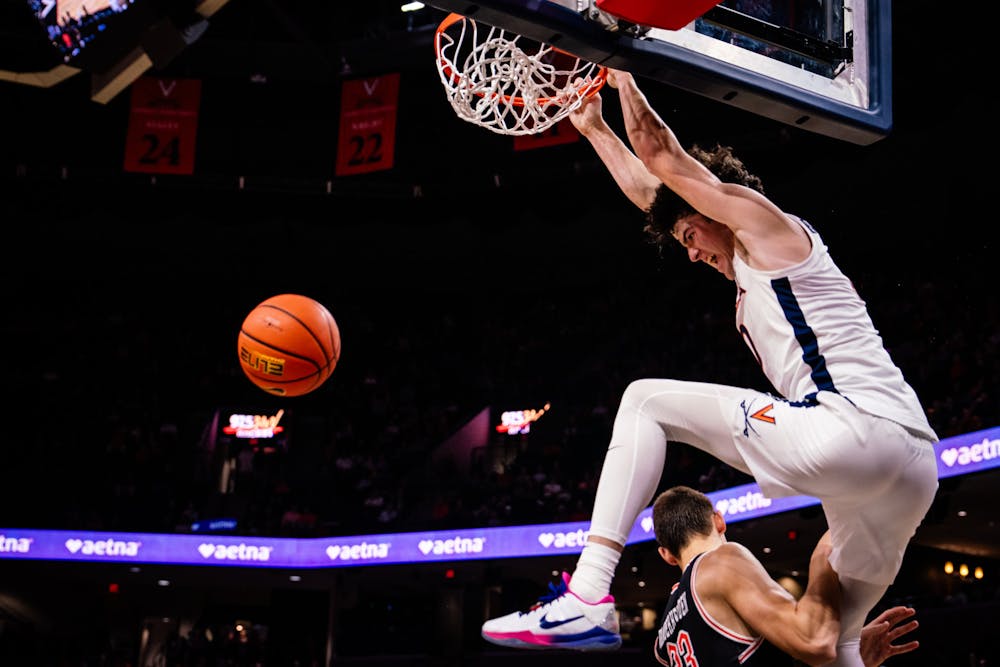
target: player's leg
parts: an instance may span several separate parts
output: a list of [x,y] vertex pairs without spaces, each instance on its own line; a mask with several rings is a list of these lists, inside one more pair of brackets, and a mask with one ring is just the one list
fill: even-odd
[[638,380],[628,386],[620,404],[597,488],[590,532],[623,545],[640,512],[650,504],[661,479],[668,441],[686,443],[710,454],[721,461],[746,473],[751,473],[733,440],[733,423],[739,405],[759,393],[751,390],[707,383],[666,380]]
[[859,470],[865,468],[871,470],[860,485],[845,479],[840,490],[830,489],[821,497],[834,544],[830,562],[839,575],[882,584],[891,584],[899,570],[906,547],[930,507],[938,487],[936,462],[932,444],[891,421],[859,413],[854,426],[859,432],[861,446],[857,458],[860,462],[845,472],[863,475]]
[[888,588],[888,585],[872,583],[844,576],[839,576],[842,593],[841,616],[841,633],[837,648],[837,658],[827,667],[865,667],[860,652],[860,633],[869,613],[881,599]]
[[741,404],[760,396],[759,392],[711,384],[668,380],[640,380],[629,384],[621,401],[598,485],[588,540],[571,579],[565,576],[559,595],[524,613],[515,613],[487,621],[482,628],[482,636],[493,643],[528,648],[574,648],[582,650],[608,650],[621,646],[613,600],[609,594],[611,582],[629,531],[640,513],[652,500],[662,475],[668,441],[685,442],[704,450],[738,469],[749,472],[733,442],[734,422],[742,423]]
[[771,496],[790,490],[820,498],[829,524],[833,549],[831,564],[840,577],[845,593],[841,613],[842,632],[837,667],[861,665],[858,649],[860,631],[867,616],[899,572],[905,547],[929,508],[937,488],[937,472],[932,443],[893,422],[861,412],[847,398],[828,392],[820,392],[817,401],[747,404],[747,415],[770,415],[770,422],[747,418],[747,428],[734,440],[765,494]]
[[853,667],[862,665],[859,653],[860,631],[870,613],[894,579],[901,566],[906,547],[930,507],[937,489],[937,467],[931,443],[906,431],[903,427],[884,419],[861,415],[859,421],[867,452],[880,454],[875,461],[869,460],[882,474],[884,481],[867,492],[856,489],[852,495],[842,494],[824,501],[824,508],[830,528],[833,549],[831,564],[840,577],[843,594],[841,613],[841,635],[835,667]]
[[841,633],[837,645],[837,658],[828,665],[831,667],[864,667],[860,646],[862,628],[871,612],[883,597],[888,588],[888,584],[879,584],[852,578],[848,576],[839,576],[842,593],[841,616]]

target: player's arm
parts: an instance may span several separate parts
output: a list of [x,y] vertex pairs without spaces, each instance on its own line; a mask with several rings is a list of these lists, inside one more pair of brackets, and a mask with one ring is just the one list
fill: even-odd
[[824,536],[811,557],[808,587],[799,601],[773,580],[761,564],[745,547],[732,543],[725,544],[713,553],[711,576],[699,575],[699,594],[703,594],[702,583],[708,581],[713,593],[724,598],[729,605],[752,629],[784,652],[810,665],[823,665],[835,660],[837,642],[840,632],[840,583],[828,560],[830,549],[829,541]]
[[735,231],[744,231],[756,234],[773,234],[788,229],[787,219],[783,212],[761,193],[741,185],[721,181],[710,170],[688,154],[672,130],[652,108],[631,74],[616,70],[610,70],[607,83],[618,90],[627,135],[632,149],[637,157],[654,176],[704,216],[728,226]]
[[590,143],[624,194],[639,208],[644,211],[652,204],[659,181],[606,123],[602,113],[602,99],[598,93],[588,99],[568,117],[574,126]]

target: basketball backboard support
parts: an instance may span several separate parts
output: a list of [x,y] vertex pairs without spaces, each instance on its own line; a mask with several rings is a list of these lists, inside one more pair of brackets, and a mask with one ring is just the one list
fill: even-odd
[[679,30],[632,23],[597,6],[618,7],[647,0],[481,0],[474,4],[461,0],[432,0],[429,4],[570,52],[594,63],[648,77],[795,127],[861,145],[871,144],[887,135],[892,129],[891,0],[727,0],[712,6]]

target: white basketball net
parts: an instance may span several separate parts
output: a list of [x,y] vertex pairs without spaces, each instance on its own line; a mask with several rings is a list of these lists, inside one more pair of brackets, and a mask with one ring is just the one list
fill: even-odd
[[[476,22],[458,14],[450,14],[438,29],[435,40],[438,68],[449,102],[459,117],[500,134],[511,135],[537,134],[556,124],[580,106],[586,97],[594,93],[604,84],[605,68],[544,44],[539,44],[492,26],[482,37]],[[530,54],[517,44],[521,41]]]

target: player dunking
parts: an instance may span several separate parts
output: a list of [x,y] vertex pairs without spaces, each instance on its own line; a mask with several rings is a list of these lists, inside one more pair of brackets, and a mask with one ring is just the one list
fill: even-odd
[[618,91],[631,151],[603,120],[601,95],[594,95],[570,116],[575,127],[587,138],[625,195],[646,214],[649,237],[662,246],[676,239],[694,262],[704,262],[736,283],[736,326],[779,396],[744,388],[666,379],[638,379],[625,388],[597,489],[588,538],[564,595],[524,613],[513,613],[484,623],[483,637],[498,644],[536,648],[614,649],[621,645],[609,589],[631,526],[658,489],[668,440],[687,443],[754,477],[767,496],[811,495],[821,500],[831,537],[830,561],[842,587],[841,628],[835,665],[860,667],[859,636],[867,615],[897,575],[907,543],[929,508],[938,487],[933,445],[937,439],[916,395],[888,354],[860,296],[833,262],[820,235],[805,220],[785,212],[764,196],[761,184],[726,147],[684,149],[627,72],[610,71],[607,84]]

